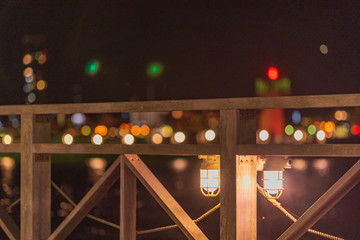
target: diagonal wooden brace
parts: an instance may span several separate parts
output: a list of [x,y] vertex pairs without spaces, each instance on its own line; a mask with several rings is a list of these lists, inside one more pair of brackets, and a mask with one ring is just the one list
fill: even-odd
[[277,240],[292,240],[299,239],[302,235],[306,233],[308,229],[312,227],[316,222],[332,208],[354,187],[360,182],[360,159],[356,164],[343,175],[335,184],[314,203],[298,220],[298,221],[292,224]]
[[9,238],[11,240],[19,240],[20,238],[20,232],[19,228],[16,224],[12,218],[3,207],[0,206],[0,226]]
[[153,174],[139,157],[138,155],[134,154],[125,154],[127,160],[125,162],[130,169],[155,199],[171,218],[179,227],[188,239],[199,240],[203,240],[208,239],[196,224],[192,220],[171,195]]
[[51,235],[47,240],[62,240],[66,238],[76,227],[86,216],[89,212],[96,204],[106,193],[115,182],[119,179],[120,171],[120,156],[109,168],[105,173],[96,183],[72,211],[63,221]]

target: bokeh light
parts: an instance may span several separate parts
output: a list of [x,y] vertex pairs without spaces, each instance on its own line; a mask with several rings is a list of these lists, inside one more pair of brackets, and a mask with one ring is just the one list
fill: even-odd
[[326,136],[324,131],[323,130],[319,130],[316,135],[316,136],[319,141],[323,141],[324,140]]
[[47,87],[47,81],[43,80],[39,80],[36,85],[37,89],[40,91],[45,90]]
[[76,126],[80,126],[84,124],[86,120],[86,116],[82,113],[75,113],[71,115],[71,119],[72,123]]
[[42,65],[43,64],[47,61],[47,56],[45,54],[41,54],[38,58],[38,60],[37,58],[38,63]]
[[81,134],[84,136],[89,136],[91,132],[91,127],[87,125],[84,125],[81,129]]
[[107,163],[106,159],[97,157],[93,157],[95,158],[90,158],[88,162],[88,166],[93,169],[96,170],[104,170],[106,167]]
[[181,119],[183,115],[183,111],[172,111],[172,113],[171,114],[174,119]]
[[210,129],[206,131],[205,134],[205,139],[208,141],[213,141],[215,139],[216,135],[216,133],[212,130]]
[[95,127],[94,132],[96,134],[98,134],[102,136],[106,136],[108,132],[108,128],[104,125],[99,125]]
[[278,79],[279,74],[278,69],[274,67],[270,67],[268,70],[267,75],[270,80],[274,80],[273,81]]
[[26,69],[25,67],[24,73],[24,77],[29,77],[33,75],[33,69],[31,67],[27,67]]
[[151,77],[156,77],[160,76],[163,72],[164,68],[163,64],[159,62],[151,62],[147,67],[147,71],[146,71],[148,76]]
[[301,121],[301,114],[300,112],[296,110],[297,111],[293,111],[292,116],[292,120],[295,124],[299,124]]
[[131,124],[123,123],[120,125],[119,134],[120,136],[124,136],[129,133],[130,133],[131,126],[129,125]]
[[96,134],[94,135],[93,135],[92,139],[92,143],[96,145],[101,145],[103,142],[103,138],[100,134]]
[[149,135],[150,131],[149,125],[148,127],[145,123],[145,125],[143,125],[140,127],[141,131],[141,135],[144,136],[145,136]]
[[0,166],[6,170],[10,170],[14,169],[15,165],[15,161],[14,158],[5,156],[0,158]]
[[316,133],[316,129],[315,125],[312,124],[308,126],[307,130],[310,135],[314,135]]
[[294,133],[294,139],[298,141],[301,141],[303,139],[304,135],[302,131],[300,130],[296,130]]
[[360,133],[360,126],[358,125],[354,125],[352,128],[352,134],[357,135],[359,135]]
[[32,92],[33,93],[28,94],[26,100],[30,103],[31,103],[35,102],[36,98],[36,94]]
[[24,54],[23,60],[23,64],[26,65],[30,64],[32,61],[33,60],[31,54],[26,54],[25,56]]
[[173,161],[171,165],[174,170],[174,171],[179,172],[181,172],[185,170],[188,166],[188,161],[186,159],[182,158],[178,158],[174,160]]
[[13,143],[13,138],[10,134],[6,134],[4,135],[3,135],[2,139],[2,143],[6,145],[9,145]]
[[291,135],[294,133],[294,127],[293,126],[289,124],[289,126],[288,124],[285,128],[285,131],[286,135],[290,136]]
[[70,145],[72,144],[74,139],[72,135],[68,133],[66,135],[65,133],[62,137],[62,140],[63,144]]
[[130,134],[126,134],[123,139],[124,143],[128,145],[132,145],[133,144],[135,140],[134,136]]
[[321,44],[320,47],[320,52],[323,54],[327,54],[328,52],[328,48],[325,44]]
[[152,137],[151,139],[152,143],[157,144],[161,144],[163,142],[163,138],[161,134],[157,133],[155,133]]
[[133,125],[131,128],[130,132],[135,136],[139,136],[141,133],[141,128],[137,125]]
[[174,136],[174,140],[178,143],[183,143],[186,139],[186,137],[184,133],[182,132],[176,132]]
[[268,131],[264,130],[261,130],[259,133],[259,137],[261,141],[265,141],[269,139],[269,135]]
[[335,126],[334,122],[330,121],[326,122],[324,126],[324,130],[327,132],[333,132],[335,128]]
[[302,159],[293,159],[291,162],[291,168],[301,171],[303,171],[307,169],[308,167],[308,162],[306,160]]
[[160,133],[163,137],[167,138],[172,136],[173,132],[173,128],[169,125],[165,125],[160,128]]
[[92,60],[88,62],[85,67],[85,72],[89,75],[93,76],[97,74],[100,68],[100,62],[97,60]]

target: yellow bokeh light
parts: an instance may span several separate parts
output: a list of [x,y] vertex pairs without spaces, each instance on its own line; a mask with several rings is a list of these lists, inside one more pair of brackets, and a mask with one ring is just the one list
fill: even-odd
[[324,128],[326,132],[333,132],[335,128],[335,126],[334,122],[330,121],[329,121],[325,123]]
[[174,140],[178,143],[183,143],[185,141],[186,137],[184,133],[182,132],[176,132],[174,136]]
[[5,157],[7,156],[0,158],[0,163],[1,167],[2,167],[6,170],[10,170],[14,169],[15,165],[15,160],[13,158],[9,157]]
[[13,137],[9,134],[5,134],[2,138],[2,140],[3,144],[7,145],[12,144],[13,140]]
[[139,136],[141,132],[141,128],[137,125],[134,125],[130,128],[132,129],[130,130],[133,135],[135,136]]
[[120,125],[119,135],[121,136],[125,136],[126,134],[130,133],[131,126],[129,125],[131,124],[123,123]]
[[27,67],[24,71],[24,76],[29,78],[30,77],[33,75],[33,69],[31,67]]
[[151,139],[154,144],[161,144],[163,141],[163,137],[158,133],[157,133],[153,135]]
[[149,126],[145,125],[142,125],[141,128],[141,135],[146,136],[150,133],[150,129]]
[[64,134],[62,138],[62,140],[63,144],[70,145],[73,143],[73,139],[74,140],[72,135],[68,133],[66,134]]
[[171,114],[174,119],[181,119],[183,115],[183,111],[172,111],[172,113]]
[[167,138],[172,136],[173,132],[173,128],[169,125],[165,125],[160,128],[160,133],[163,137]]
[[91,132],[91,127],[87,125],[84,125],[81,129],[81,134],[84,136],[89,136]]
[[30,64],[31,63],[33,59],[31,55],[32,54],[26,54],[25,56],[24,54],[23,60],[23,64],[26,65]]
[[92,138],[92,143],[96,145],[101,145],[103,142],[103,137],[99,134],[95,134]]
[[47,82],[44,80],[39,80],[37,83],[36,88],[37,86],[37,89],[41,91],[46,89],[47,85]]
[[132,145],[133,144],[135,140],[134,136],[130,134],[126,134],[123,139],[124,143],[128,145]]
[[94,130],[95,134],[98,134],[102,136],[106,136],[108,132],[108,128],[104,125],[98,125]]
[[38,58],[39,59],[37,59],[39,64],[44,64],[47,60],[47,58],[45,54],[41,54]]

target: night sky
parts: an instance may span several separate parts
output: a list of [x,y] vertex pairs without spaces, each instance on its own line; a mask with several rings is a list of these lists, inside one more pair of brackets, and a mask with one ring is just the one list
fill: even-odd
[[[35,103],[73,103],[75,95],[80,95],[83,102],[143,100],[182,99],[255,96],[254,81],[257,77],[265,77],[267,68],[273,65],[279,69],[281,77],[289,77],[292,83],[292,95],[351,93],[360,93],[360,13],[360,1],[298,1],[289,3],[284,1],[262,1],[255,4],[248,1],[139,1],[92,1],[51,1],[52,4],[41,1],[2,1],[0,15],[0,104],[23,104],[26,95],[23,91],[24,82],[22,56],[34,50],[48,49],[48,61],[38,68],[43,71],[43,78],[48,81],[48,87],[45,91],[36,93],[38,97]],[[146,74],[146,66],[153,61],[161,62],[164,66],[164,73],[156,78],[149,78]],[[101,64],[98,74],[92,77],[85,74],[85,66],[87,62],[96,58]],[[43,36],[45,41],[38,46],[23,44],[24,36]],[[321,44],[328,46],[328,54],[322,54],[319,49]],[[156,89],[153,95],[147,93],[148,85]]]

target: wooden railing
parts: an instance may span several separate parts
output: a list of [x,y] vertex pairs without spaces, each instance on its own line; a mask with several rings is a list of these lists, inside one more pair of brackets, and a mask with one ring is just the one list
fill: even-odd
[[[256,216],[256,201],[249,214],[243,214],[237,218],[237,212],[242,211],[244,199],[239,199],[236,193],[239,189],[236,184],[237,175],[240,169],[236,160],[236,155],[271,155],[306,156],[360,157],[360,144],[260,144],[256,144],[256,110],[271,108],[281,108],[292,109],[315,108],[360,107],[360,94],[346,94],[342,95],[297,96],[258,98],[234,98],[220,99],[165,101],[108,103],[98,103],[0,106],[0,114],[5,115],[16,114],[21,116],[21,139],[20,144],[0,145],[0,152],[16,152],[21,154],[21,215],[20,234],[22,240],[33,240],[46,239],[51,235],[50,228],[51,172],[51,154],[59,153],[72,154],[111,154],[166,155],[212,155],[216,154],[221,156],[220,239],[256,239],[256,226],[250,229],[241,229],[239,224],[243,221],[255,220]],[[50,144],[50,127],[49,114],[91,113],[93,114],[106,113],[175,111],[178,110],[220,110],[220,137],[219,144],[206,145],[196,144],[168,145],[140,144],[130,145],[114,144],[105,144],[98,146],[90,144],[75,144],[71,145],[55,144]],[[8,217],[2,214],[0,225],[8,230],[13,239],[19,239],[19,235],[11,222],[2,221]],[[128,240],[135,239],[134,226],[128,226],[122,231],[131,231],[121,235],[121,240]],[[186,224],[180,227],[189,239],[196,239],[192,233],[197,230],[188,230]],[[123,186],[123,193],[133,193],[133,189]],[[125,196],[123,196],[120,204],[128,204]],[[53,233],[51,239],[63,239],[60,237],[54,237]],[[143,177],[145,184],[149,179]],[[252,176],[252,181],[256,181],[256,177]],[[291,233],[287,239],[293,239]],[[354,181],[360,181],[358,176]],[[256,200],[256,187],[254,191]],[[134,188],[133,183],[130,188]]]

